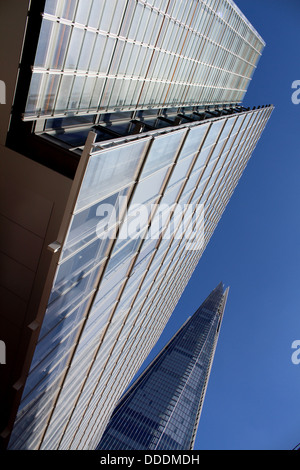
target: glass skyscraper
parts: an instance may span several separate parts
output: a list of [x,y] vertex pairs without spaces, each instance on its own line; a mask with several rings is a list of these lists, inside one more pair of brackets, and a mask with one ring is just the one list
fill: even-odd
[[[7,134],[1,143],[3,164],[1,190],[8,205],[0,207],[10,237],[0,240],[0,252],[9,275],[0,274],[1,301],[0,326],[14,360],[7,359],[9,372],[0,383],[0,441],[11,449],[95,449],[120,397],[157,341],[203,253],[255,148],[273,110],[271,105],[250,109],[241,104],[264,45],[263,40],[232,1],[100,0],[31,0],[21,26],[26,33],[19,41],[11,115],[6,117]],[[6,4],[6,17],[14,17],[13,7]]]
[[194,314],[181,328],[124,395],[117,406],[98,446],[97,450],[192,450],[197,430],[216,346],[228,294],[221,283],[208,297]]
[[[11,440],[12,447],[25,444],[34,448],[43,437],[42,448],[61,448],[86,447],[86,440],[98,439],[99,431],[107,422],[112,410],[112,405],[148,354],[160,335],[203,252],[273,109],[266,107],[258,110],[244,111],[184,125],[152,134],[140,134],[128,141],[120,140],[102,146],[89,140],[83,151],[85,165],[77,175],[81,186],[72,202],[72,206],[63,236],[59,242],[61,246],[55,269],[47,306]],[[146,209],[146,216],[138,220],[139,229],[133,238],[129,232],[130,222],[135,224],[136,212],[139,207]],[[120,214],[128,207],[124,218],[100,217],[109,205]]]

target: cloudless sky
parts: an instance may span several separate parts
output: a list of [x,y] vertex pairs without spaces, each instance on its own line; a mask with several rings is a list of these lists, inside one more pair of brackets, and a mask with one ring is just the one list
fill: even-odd
[[300,32],[300,0],[236,0],[237,5],[267,43],[244,101],[245,105],[250,107],[273,103],[276,108],[228,206],[194,274],[159,341],[149,357],[146,364],[156,355],[182,324],[197,308],[221,280],[230,288],[229,296],[200,422],[195,449],[242,450],[292,450],[300,441],[300,366],[292,363],[292,342],[300,339],[300,210],[300,105],[292,104],[292,83],[300,78],[299,56]]

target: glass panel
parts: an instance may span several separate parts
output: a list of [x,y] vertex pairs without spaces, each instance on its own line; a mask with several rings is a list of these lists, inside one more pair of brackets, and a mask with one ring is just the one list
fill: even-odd
[[55,283],[50,298],[50,302],[54,301],[58,296],[63,295],[68,289],[73,288],[78,284],[85,274],[104,259],[108,245],[110,244],[110,236],[102,240],[97,238],[95,241],[88,245],[73,256],[62,263],[59,267]]
[[175,160],[176,153],[183,138],[187,131],[185,129],[179,132],[170,133],[166,136],[160,137],[156,137],[152,145],[144,167],[142,177],[145,177],[155,171],[169,164]]
[[36,386],[39,389],[44,389],[50,386],[57,377],[62,371],[66,365],[70,352],[65,355],[66,356],[61,356],[58,361],[53,364],[51,358],[47,358],[38,366],[38,370],[35,370],[35,373],[31,374],[28,376],[23,394],[22,402],[22,406],[26,406],[32,399],[36,397]]
[[99,61],[100,65],[99,72],[103,74],[107,74],[109,72],[109,68],[111,61],[114,47],[115,47],[117,40],[117,39],[109,37],[108,37],[105,44],[104,53],[101,59],[101,64]]
[[[61,14],[62,18],[64,18],[73,21],[74,17],[74,15],[78,0],[64,0],[59,2],[59,8],[62,8],[62,12]],[[81,1],[82,0],[79,0],[79,4]]]
[[181,183],[176,186],[172,185],[173,186],[169,189],[168,187],[167,190],[164,194],[161,200],[160,199],[160,204],[164,204],[171,205],[176,201],[177,197],[182,186],[182,183]]
[[47,68],[47,61],[46,63],[47,56],[49,51],[48,51],[51,38],[51,35],[54,23],[50,21],[44,19],[42,23],[40,40],[38,46],[35,59],[35,66],[38,67]]
[[102,281],[94,302],[94,307],[97,307],[98,302],[119,283],[124,279],[129,267],[132,262],[132,258],[122,258],[119,253],[110,261],[108,265],[106,270],[105,275]]
[[105,36],[98,34],[96,37],[96,41],[94,49],[92,52],[92,56],[90,64],[89,70],[93,72],[98,72],[102,58],[103,53],[105,48],[106,40]]
[[70,313],[86,296],[90,294],[93,289],[95,280],[99,274],[101,267],[96,267],[94,271],[87,276],[79,280],[79,282],[63,295],[59,296],[55,301],[48,305],[43,324],[42,328],[43,332],[40,334],[45,334],[45,332],[49,331],[60,321]]
[[[110,27],[110,31],[111,33],[119,35],[119,32],[122,24],[122,20],[124,12],[125,7],[127,3],[127,0],[117,0],[116,2],[116,6]],[[110,0],[107,0],[108,3],[110,3]]]
[[71,27],[67,25],[61,24],[59,24],[56,36],[56,41],[55,48],[52,60],[50,64],[50,68],[55,69],[62,69],[64,63],[67,45],[68,45],[69,38],[71,31]]
[[68,104],[71,90],[74,78],[73,76],[64,75],[62,78],[61,84],[58,95],[55,107],[55,110],[58,112],[65,113],[66,108],[68,108]]
[[129,257],[132,258],[132,256],[137,250],[141,242],[141,237],[137,237],[128,240],[127,244],[123,245],[121,249],[117,250],[117,246],[113,252],[112,257],[109,262],[106,271],[106,276],[111,275],[111,272],[119,272],[119,266],[122,266]]
[[149,141],[147,138],[130,144],[125,144],[121,146],[111,149],[92,154],[86,170],[85,176],[78,199],[75,212],[84,207],[92,204],[106,196],[115,192],[120,188],[126,186],[133,181],[141,163],[144,153]]
[[77,318],[76,312],[78,315],[78,308],[73,314],[68,317],[69,322],[63,322],[56,326],[43,340],[39,341],[35,350],[35,354],[31,366],[32,370],[47,357],[49,359],[53,362],[57,358],[68,350],[74,341],[82,325],[83,320],[79,314]]
[[105,79],[103,78],[97,78],[96,81],[96,83],[91,101],[91,110],[93,110],[95,108],[97,110],[99,106],[99,103],[103,88],[105,83]]
[[213,169],[216,164],[216,159],[212,161],[210,161],[205,170],[202,177],[203,178],[205,179],[206,177],[211,176],[211,173]]
[[92,0],[83,0],[85,1],[80,0],[79,1],[76,14],[75,21],[84,25],[87,25],[89,15],[92,2]]
[[161,190],[163,182],[165,178],[168,168],[163,168],[163,169],[146,178],[139,182],[135,190],[131,203],[131,207],[135,208],[140,204],[144,205],[155,198],[156,199],[161,194]]
[[38,114],[40,110],[40,106],[38,106],[38,104],[39,98],[41,94],[40,91],[42,82],[45,77],[43,74],[38,73],[34,73],[32,77],[31,83],[26,106],[26,115],[34,115]]
[[204,166],[210,153],[211,152],[213,147],[211,146],[212,147],[207,147],[203,150],[201,150],[194,167],[193,171],[196,171]]
[[45,13],[52,14],[50,15],[55,15],[56,13],[57,6],[58,0],[46,0],[45,11]]
[[86,32],[82,48],[78,65],[78,70],[86,71],[89,69],[89,65],[93,49],[94,44],[97,37],[95,33],[88,31],[86,31]]
[[111,228],[118,222],[120,217],[127,205],[127,195],[130,187],[128,187],[123,190],[108,197],[74,216],[71,223],[68,235],[65,242],[61,258],[64,259],[94,239],[106,233],[107,235]]
[[169,218],[173,206],[172,206],[168,204],[160,204],[158,207],[154,217],[152,221],[150,229],[147,235],[147,238],[156,239],[158,240],[161,233],[164,229],[166,225],[166,223]]
[[[28,429],[32,423],[36,423],[35,418],[40,414],[40,410],[45,411],[49,408],[49,401],[51,406],[53,402],[49,398],[54,391],[54,394],[57,389],[57,385],[61,378],[58,375],[56,382],[52,382],[51,387],[45,390],[46,387],[42,384],[36,388],[29,401],[29,402],[25,408],[25,404],[21,403],[20,409],[18,413],[18,417],[13,431],[12,438],[10,442],[10,446],[18,448],[19,444],[24,444],[23,437],[26,434],[23,429]],[[18,443],[14,440],[20,436],[22,437]]]
[[72,70],[76,69],[80,53],[83,40],[84,32],[84,30],[77,28],[73,27],[72,34],[69,46],[64,68],[67,70]]
[[231,131],[235,126],[235,125],[237,118],[235,117],[233,117],[228,119],[222,131],[220,139],[222,140],[228,138],[229,135]]
[[68,107],[69,110],[78,110],[86,79],[86,77],[82,76],[76,76],[74,80],[71,94]]
[[137,265],[145,259],[148,255],[154,251],[158,242],[155,238],[153,241],[150,237],[149,239],[145,240],[141,249],[139,256],[138,256],[136,265]]
[[218,137],[222,127],[224,125],[224,121],[223,119],[218,121],[213,122],[212,126],[209,131],[204,143],[204,148],[208,147],[215,143]]
[[173,172],[169,182],[168,184],[168,188],[178,183],[178,182],[186,177],[189,169],[194,158],[194,155],[190,155],[192,156],[186,158],[186,159],[180,161],[176,166]]
[[203,138],[208,128],[209,124],[204,125],[198,126],[194,128],[190,128],[188,135],[183,148],[180,154],[180,159],[182,159],[197,152],[199,150],[200,146],[202,143]]
[[197,170],[199,171],[193,171],[184,189],[183,195],[190,193],[188,192],[196,188],[195,187],[195,186],[199,178],[201,171]]
[[98,29],[100,20],[102,16],[104,5],[104,1],[102,0],[93,0],[93,4],[92,4],[90,16],[88,21],[88,25],[94,28]]
[[81,109],[79,110],[84,110],[88,111],[92,97],[94,88],[95,87],[96,79],[95,77],[87,77],[85,83],[81,99],[79,108]]
[[45,94],[45,98],[44,102],[42,106],[42,114],[49,115],[52,113],[55,101],[57,91],[59,84],[61,78],[60,75],[52,74],[48,74],[50,75],[46,75]]
[[85,338],[85,336],[91,332],[90,330],[97,326],[97,331],[101,331],[102,327],[106,326],[107,316],[107,312],[111,311],[113,305],[116,301],[119,292],[122,287],[124,281],[118,284],[110,291],[108,293],[97,306],[97,308],[93,307],[90,314],[85,327],[84,332],[82,337]]

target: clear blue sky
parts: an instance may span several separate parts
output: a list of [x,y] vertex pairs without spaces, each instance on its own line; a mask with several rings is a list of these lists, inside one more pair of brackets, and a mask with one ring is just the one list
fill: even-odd
[[230,286],[230,293],[198,431],[195,449],[243,449],[283,450],[293,448],[300,440],[300,366],[292,363],[292,342],[300,339],[300,213],[299,209],[300,195],[300,106],[291,102],[293,80],[300,80],[299,52],[300,36],[300,0],[235,0],[239,7],[261,35],[267,44],[244,102],[249,107],[273,103],[276,108],[245,172],[202,258],[163,335],[148,360],[151,360],[188,316],[194,312],[209,293],[221,281]]

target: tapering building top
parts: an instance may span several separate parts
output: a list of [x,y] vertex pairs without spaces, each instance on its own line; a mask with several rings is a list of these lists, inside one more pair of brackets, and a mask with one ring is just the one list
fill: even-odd
[[189,450],[193,448],[199,420],[213,359],[228,294],[221,282],[213,291],[190,319],[186,322],[123,397],[118,405],[98,446],[98,450]]

